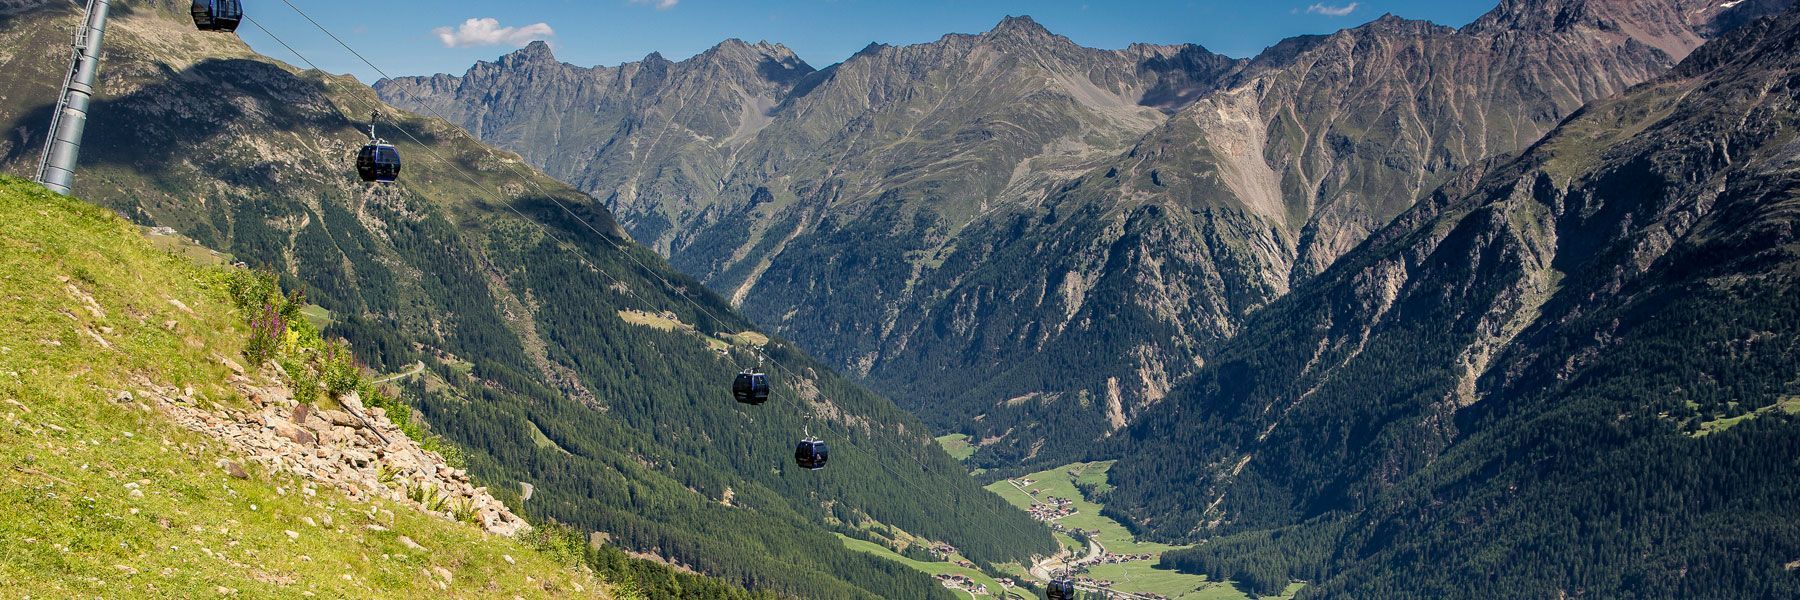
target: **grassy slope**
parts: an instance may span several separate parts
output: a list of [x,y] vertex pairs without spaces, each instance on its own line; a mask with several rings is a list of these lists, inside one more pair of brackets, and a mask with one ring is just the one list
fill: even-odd
[[[1095,538],[1110,552],[1124,554],[1147,553],[1156,554],[1179,547],[1165,544],[1137,541],[1123,524],[1100,514],[1102,505],[1085,498],[1075,486],[1076,482],[1103,484],[1106,470],[1111,467],[1111,461],[1090,463],[1075,463],[1030,474],[1023,478],[1035,481],[1027,489],[1038,490],[1040,497],[1052,496],[1072,499],[1076,512],[1057,521],[1067,527],[1100,532]],[[1031,498],[1008,481],[1002,480],[986,487],[1022,510],[1031,506]],[[1070,475],[1074,470],[1080,475]]]
[[[231,479],[217,466],[223,444],[175,425],[138,404],[111,401],[137,377],[194,390],[196,399],[232,408],[243,405],[223,383],[229,373],[214,356],[239,356],[248,333],[205,267],[149,244],[135,227],[103,209],[45,192],[32,183],[0,177],[0,318],[0,414],[0,546],[0,596],[184,596],[222,594],[232,589],[251,596],[295,596],[307,591],[322,597],[419,596],[441,593],[436,568],[449,571],[451,596],[568,596],[579,585],[592,595],[599,587],[591,576],[564,567],[519,542],[484,534],[479,529],[385,503],[375,506],[347,501],[332,489],[302,494],[303,481],[253,472],[249,480]],[[402,534],[431,551],[416,551],[398,541]],[[387,531],[366,529],[378,521]]]
[[[1116,590],[1141,593],[1154,593],[1178,600],[1214,600],[1247,598],[1244,593],[1228,583],[1212,581],[1203,576],[1153,568],[1161,554],[1182,547],[1137,540],[1123,524],[1101,514],[1103,506],[1084,496],[1076,487],[1077,483],[1095,486],[1102,493],[1111,488],[1106,475],[1113,461],[1073,463],[1023,476],[1035,482],[1026,488],[1038,491],[1039,497],[1054,496],[1073,500],[1076,512],[1057,521],[1067,527],[1100,532],[1094,538],[1108,553],[1123,554],[1149,553],[1153,557],[1149,560],[1091,566],[1085,575],[1094,579],[1114,581]],[[1022,510],[1032,505],[1031,497],[1007,480],[1001,480],[986,487]],[[1081,556],[1086,550],[1069,537],[1059,533],[1057,538]],[[1296,585],[1283,595],[1290,598],[1301,586]]]
[[[943,574],[954,574],[966,576],[978,583],[986,585],[989,592],[989,597],[1001,597],[997,595],[1003,588],[991,576],[978,570],[960,566],[949,562],[925,562],[905,557],[877,543],[851,538],[842,534],[836,534],[847,548],[881,557],[888,560],[898,562],[916,570],[932,575]],[[958,592],[958,597],[970,597],[974,595],[966,592]]]
[[936,439],[940,446],[953,458],[959,461],[965,461],[973,455],[977,448],[969,440],[969,435],[958,433],[936,437]]

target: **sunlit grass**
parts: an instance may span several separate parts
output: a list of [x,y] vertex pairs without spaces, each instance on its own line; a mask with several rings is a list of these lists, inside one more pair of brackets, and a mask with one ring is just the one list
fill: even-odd
[[[1183,547],[1137,540],[1123,524],[1101,514],[1103,506],[1090,500],[1076,485],[1092,486],[1096,493],[1103,493],[1111,488],[1106,475],[1114,461],[1102,461],[1087,463],[1072,463],[1017,478],[1033,481],[1022,490],[1010,480],[1001,480],[986,487],[1023,511],[1034,502],[1029,492],[1036,491],[1039,501],[1047,501],[1051,496],[1071,499],[1076,513],[1056,520],[1065,527],[1097,533],[1092,536],[1107,552],[1115,554],[1149,554],[1151,559],[1090,566],[1086,576],[1098,580],[1109,580],[1115,583],[1114,589],[1127,592],[1156,593],[1177,600],[1214,600],[1247,598],[1245,594],[1227,582],[1210,581],[1206,577],[1155,568],[1162,553]],[[1086,555],[1085,545],[1070,535],[1056,533],[1056,539],[1076,557]],[[1291,596],[1297,587],[1286,594]]]
[[951,434],[935,438],[939,445],[953,458],[959,461],[964,461],[974,454],[976,447],[969,440],[968,436],[964,434]]
[[[247,330],[216,282],[220,267],[196,266],[187,251],[151,246],[134,227],[106,210],[47,193],[33,183],[0,177],[0,332],[0,455],[0,597],[193,597],[237,594],[252,597],[416,597],[439,594],[461,597],[560,597],[603,593],[593,575],[557,563],[520,542],[387,502],[359,503],[294,477],[271,475],[227,452],[221,442],[177,426],[146,402],[143,383],[172,386],[204,408],[241,409],[247,405],[224,383],[231,372],[221,359],[241,360]],[[249,470],[249,479],[233,479],[219,465],[232,459]]]

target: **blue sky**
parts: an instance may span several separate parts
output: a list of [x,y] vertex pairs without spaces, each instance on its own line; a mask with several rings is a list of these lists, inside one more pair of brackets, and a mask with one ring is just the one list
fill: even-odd
[[[1386,13],[1459,27],[1490,9],[1498,0],[1145,0],[1132,2],[1093,0],[543,0],[538,2],[477,0],[288,0],[314,17],[387,73],[396,76],[443,72],[460,74],[476,60],[491,60],[534,38],[547,38],[562,61],[586,66],[634,61],[654,50],[679,61],[730,37],[784,43],[816,68],[838,62],[872,42],[908,44],[932,41],[946,33],[986,31],[1005,15],[1030,15],[1054,32],[1090,47],[1119,48],[1134,42],[1195,43],[1232,56],[1249,56],[1286,36],[1325,33],[1366,22]],[[281,0],[245,0],[250,17],[328,71],[354,74],[370,83],[380,75],[338,47]],[[260,52],[301,65],[291,52],[248,23],[238,32]]]

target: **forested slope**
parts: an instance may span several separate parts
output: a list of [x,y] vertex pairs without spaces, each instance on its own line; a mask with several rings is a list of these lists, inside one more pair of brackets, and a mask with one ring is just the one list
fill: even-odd
[[[470,470],[515,505],[524,481],[535,486],[523,512],[599,533],[621,547],[650,553],[753,588],[809,597],[942,597],[945,592],[924,575],[843,548],[827,528],[874,520],[959,546],[979,561],[1021,560],[1052,548],[1047,532],[969,480],[909,415],[776,340],[767,351],[788,370],[777,376],[777,400],[755,410],[738,406],[726,391],[733,372],[754,361],[752,327],[716,297],[625,237],[598,203],[476,142],[454,126],[391,109],[353,79],[295,69],[254,53],[231,37],[193,32],[182,2],[117,2],[76,191],[140,223],[168,226],[248,263],[274,269],[285,283],[334,313],[327,335],[348,337],[366,363],[396,373],[422,361],[426,375],[407,390],[432,428],[468,449]],[[0,117],[17,136],[3,150],[8,172],[30,170],[61,73],[65,31],[75,17],[71,3],[48,1],[14,6],[0,20],[0,43],[31,51],[0,55],[9,86]],[[370,111],[383,111],[383,135],[396,141],[409,162],[398,185],[364,186],[349,167]],[[793,469],[791,452],[805,426],[835,445],[831,468],[816,473]]]
[[1708,44],[1663,78],[1585,108],[1515,160],[1494,162],[1442,188],[1319,276],[1257,316],[1217,359],[1126,436],[1132,449],[1115,467],[1109,507],[1161,539],[1212,539],[1198,548],[1165,557],[1173,567],[1240,577],[1259,590],[1278,589],[1291,578],[1312,581],[1305,594],[1317,597],[1790,597],[1800,592],[1800,528],[1791,517],[1800,506],[1800,370],[1800,52],[1800,13],[1791,11]]

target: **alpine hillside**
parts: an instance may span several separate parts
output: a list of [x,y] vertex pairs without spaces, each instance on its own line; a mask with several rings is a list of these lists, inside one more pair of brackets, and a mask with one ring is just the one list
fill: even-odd
[[[76,193],[143,225],[164,226],[248,264],[273,270],[282,285],[327,310],[326,338],[345,337],[363,363],[385,373],[419,373],[396,382],[432,432],[466,450],[469,474],[533,522],[559,522],[619,547],[756,590],[809,598],[949,598],[948,592],[925,575],[844,547],[836,533],[880,525],[956,546],[973,561],[1025,563],[1055,547],[1046,529],[967,478],[914,417],[808,358],[790,343],[761,334],[724,301],[626,237],[604,205],[475,140],[457,126],[394,109],[353,78],[295,68],[255,53],[232,36],[195,32],[184,1],[115,1]],[[1,120],[10,136],[0,151],[7,173],[32,173],[67,55],[67,32],[78,16],[74,3],[45,0],[7,3],[0,19]],[[364,186],[350,168],[371,111],[381,134],[395,141],[408,163],[396,185]],[[732,402],[728,387],[738,368],[756,363],[759,350],[785,369],[774,372],[776,399],[759,408]],[[793,467],[793,446],[807,429],[832,444],[831,468],[813,473]]]

